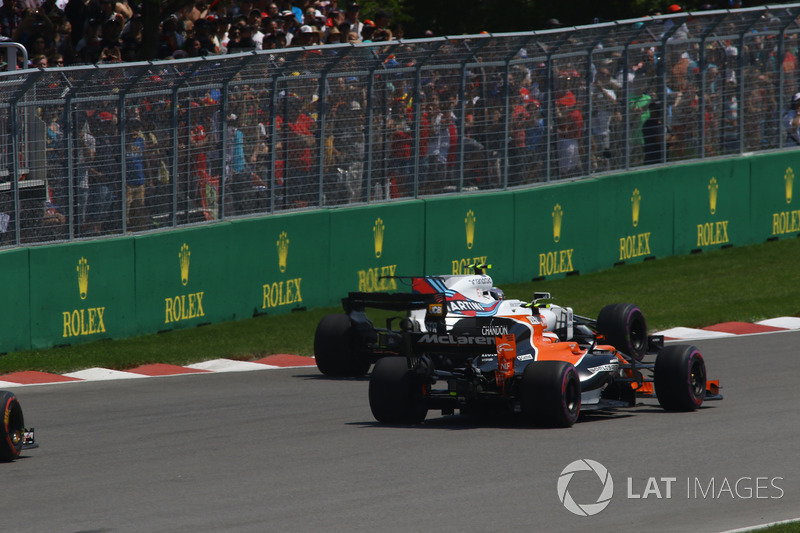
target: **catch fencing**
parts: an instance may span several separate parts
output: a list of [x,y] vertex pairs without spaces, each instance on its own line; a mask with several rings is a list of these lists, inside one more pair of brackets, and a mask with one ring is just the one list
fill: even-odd
[[496,191],[528,187],[654,165],[785,148],[796,145],[781,124],[793,94],[799,91],[798,48],[800,4],[684,13],[554,30],[296,48],[156,62],[104,64],[0,73],[0,248],[56,242],[211,223],[231,218],[478,191]]

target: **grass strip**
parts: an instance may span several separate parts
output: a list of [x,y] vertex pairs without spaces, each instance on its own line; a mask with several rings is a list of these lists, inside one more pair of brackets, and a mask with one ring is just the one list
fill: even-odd
[[[633,302],[643,310],[651,332],[679,326],[701,327],[722,322],[737,321],[751,322],[781,316],[800,316],[800,284],[796,278],[800,261],[800,239],[793,238],[744,247],[737,247],[616,267],[602,272],[537,282],[502,285],[507,297],[530,301],[535,291],[551,292],[557,304],[572,307],[577,314],[595,318],[604,305],[619,302]],[[342,312],[338,306],[273,316],[262,316],[250,319],[112,341],[101,341],[52,349],[14,352],[0,356],[0,375],[25,370],[35,370],[60,373],[95,367],[123,370],[145,364],[164,363],[181,365],[217,358],[252,360],[273,354],[284,353],[312,356],[315,327],[324,314]]]

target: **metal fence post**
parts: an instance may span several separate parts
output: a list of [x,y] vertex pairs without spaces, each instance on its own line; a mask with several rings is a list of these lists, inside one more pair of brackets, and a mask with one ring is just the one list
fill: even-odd
[[27,95],[28,90],[35,87],[36,82],[41,78],[43,72],[36,69],[25,81],[19,89],[9,101],[9,130],[12,137],[12,185],[14,195],[15,225],[15,245],[21,245],[21,204],[19,191],[20,181],[20,156],[21,154],[19,138],[20,134],[19,122],[17,118],[18,106],[19,101]]
[[416,64],[415,79],[412,100],[412,104],[414,128],[413,150],[414,158],[414,190],[413,197],[416,198],[420,195],[421,182],[420,169],[421,141],[422,103],[422,72],[423,68],[427,62],[435,53],[446,42],[444,38],[440,38],[429,43],[435,45],[431,49],[427,50],[427,55]]

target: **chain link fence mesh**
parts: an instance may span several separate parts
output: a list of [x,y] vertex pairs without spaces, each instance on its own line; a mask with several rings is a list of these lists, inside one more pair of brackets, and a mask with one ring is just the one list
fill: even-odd
[[781,122],[799,85],[798,46],[800,3],[786,6],[685,13],[548,31],[358,44],[340,44],[169,61],[14,71],[0,74],[0,247],[63,241],[209,223],[235,217],[530,186],[641,167],[797,146]]

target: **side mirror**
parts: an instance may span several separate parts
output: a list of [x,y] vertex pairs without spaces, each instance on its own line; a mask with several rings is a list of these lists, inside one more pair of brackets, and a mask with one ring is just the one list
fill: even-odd
[[535,292],[533,297],[534,303],[542,299],[552,299],[551,293],[547,292]]

